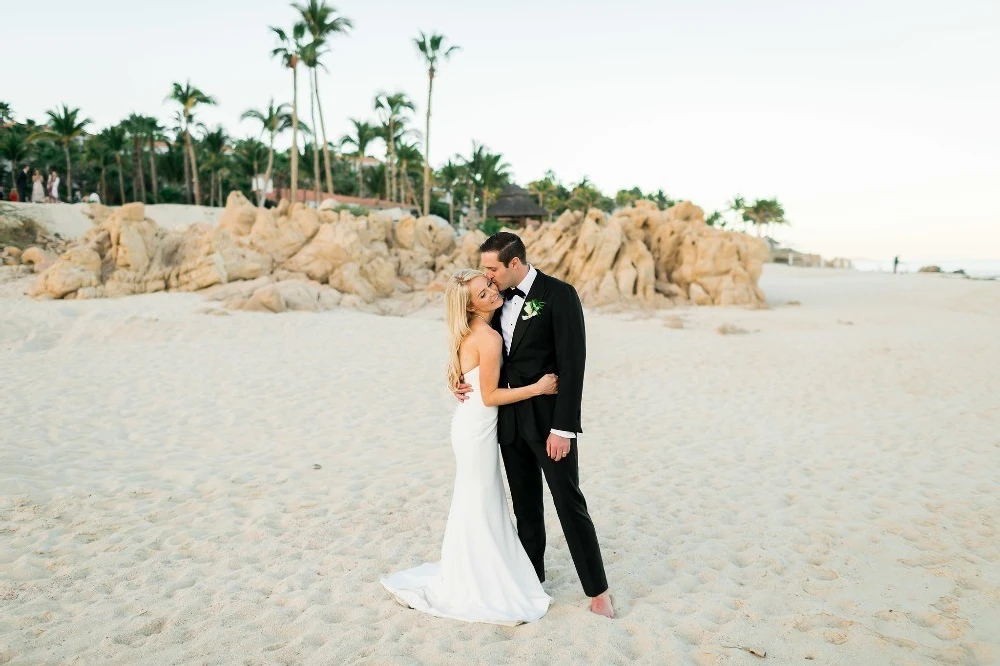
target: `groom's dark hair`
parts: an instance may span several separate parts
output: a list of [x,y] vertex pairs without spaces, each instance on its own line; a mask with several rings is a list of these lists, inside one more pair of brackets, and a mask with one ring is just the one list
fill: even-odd
[[510,232],[502,231],[496,233],[488,238],[480,245],[479,249],[480,253],[497,253],[498,259],[505,267],[509,266],[510,261],[516,257],[523,264],[527,264],[526,249],[524,244],[520,237]]

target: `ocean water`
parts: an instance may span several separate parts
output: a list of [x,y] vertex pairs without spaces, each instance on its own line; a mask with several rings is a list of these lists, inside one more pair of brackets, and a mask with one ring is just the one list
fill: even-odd
[[[936,261],[932,260],[910,261],[901,259],[898,270],[902,273],[910,273],[917,272],[922,266],[935,265],[940,267],[943,272],[953,272],[962,269],[968,276],[984,278],[1000,278],[1000,260],[944,260]],[[855,270],[882,272],[893,272],[893,258],[888,259],[851,259]]]

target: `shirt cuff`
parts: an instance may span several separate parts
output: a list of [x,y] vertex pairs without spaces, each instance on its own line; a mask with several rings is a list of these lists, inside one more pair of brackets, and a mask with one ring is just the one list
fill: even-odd
[[551,429],[551,433],[565,438],[571,439],[576,438],[576,433],[570,432],[555,429]]

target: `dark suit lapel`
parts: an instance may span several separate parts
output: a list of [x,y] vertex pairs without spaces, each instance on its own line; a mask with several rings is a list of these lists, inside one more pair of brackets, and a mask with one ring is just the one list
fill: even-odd
[[535,279],[525,298],[517,317],[511,343],[509,355],[513,355],[518,345],[523,338],[525,333],[531,326],[535,317],[530,318],[526,320],[522,319],[524,315],[524,307],[530,301],[536,299],[543,300],[546,292],[547,276],[538,271]]

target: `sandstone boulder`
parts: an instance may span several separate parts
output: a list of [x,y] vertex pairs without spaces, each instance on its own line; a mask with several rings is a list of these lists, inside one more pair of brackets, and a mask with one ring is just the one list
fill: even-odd
[[225,208],[219,218],[219,228],[229,231],[233,236],[240,237],[249,234],[256,220],[257,214],[257,209],[240,191],[233,191],[228,196]]
[[44,250],[36,246],[32,246],[24,250],[19,257],[21,263],[32,267],[34,273],[41,273],[54,264],[59,257],[52,253]]

